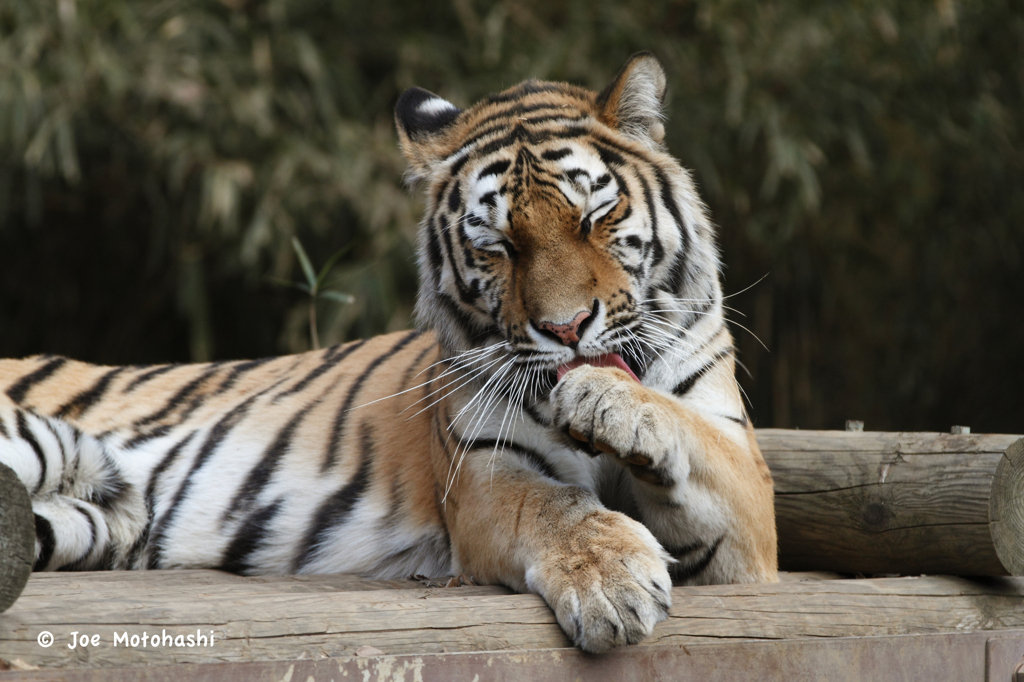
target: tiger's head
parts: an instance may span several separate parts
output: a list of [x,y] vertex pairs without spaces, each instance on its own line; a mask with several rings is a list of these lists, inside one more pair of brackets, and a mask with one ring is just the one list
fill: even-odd
[[[443,348],[452,357],[486,347],[550,379],[574,363],[589,361],[618,366],[642,377],[665,347],[680,347],[678,330],[692,327],[721,305],[717,252],[710,223],[689,175],[665,149],[661,109],[666,87],[665,71],[651,54],[640,53],[630,58],[612,82],[600,94],[565,83],[526,81],[464,110],[419,87],[405,91],[396,105],[396,124],[412,178],[425,184],[427,208],[419,233],[420,287],[416,313],[421,324],[434,329]],[[533,381],[535,390],[549,389],[553,382]]]

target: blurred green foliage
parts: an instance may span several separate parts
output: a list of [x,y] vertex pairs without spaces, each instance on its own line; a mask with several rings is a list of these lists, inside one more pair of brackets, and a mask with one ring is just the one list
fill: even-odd
[[419,84],[463,105],[528,77],[568,80],[601,89],[630,53],[647,48],[660,56],[670,77],[667,145],[694,172],[720,231],[731,303],[771,353],[742,328],[736,330],[757,425],[840,428],[845,418],[864,419],[869,429],[945,429],[954,422],[982,430],[1023,430],[1024,336],[1024,9],[1014,0],[828,3],[803,1],[699,0],[617,2],[613,0],[285,1],[0,0],[0,356],[52,351],[100,362],[147,362],[265,355],[309,348],[309,297],[266,284],[268,278],[301,278],[292,239],[298,236],[316,262],[346,249],[324,286],[355,295],[354,305],[322,304],[318,327],[325,343],[407,327],[415,288],[414,234],[421,203],[401,185],[404,168],[391,123],[391,107],[402,89]]

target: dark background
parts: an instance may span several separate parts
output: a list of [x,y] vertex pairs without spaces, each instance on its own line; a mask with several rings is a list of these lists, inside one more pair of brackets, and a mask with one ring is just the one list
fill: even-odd
[[302,280],[291,238],[298,236],[317,268],[339,249],[346,249],[325,285],[356,297],[353,304],[318,303],[318,330],[324,344],[407,327],[416,284],[413,241],[421,204],[405,187],[390,111],[401,90],[419,84],[464,106],[527,77],[570,80],[599,90],[633,51],[652,50],[669,75],[667,144],[695,175],[719,231],[745,386],[757,426],[842,428],[845,419],[863,419],[868,430],[945,430],[957,423],[979,431],[1024,431],[1024,138],[1024,8],[1017,2],[825,2],[542,0],[216,2],[65,0],[0,0],[0,356],[58,353],[105,364],[244,358],[309,349],[308,297],[271,280]]

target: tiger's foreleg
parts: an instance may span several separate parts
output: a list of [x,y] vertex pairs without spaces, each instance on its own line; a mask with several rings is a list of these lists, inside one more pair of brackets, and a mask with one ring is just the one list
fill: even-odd
[[[776,535],[771,476],[761,456],[750,427],[713,414],[713,406],[706,415],[666,393],[640,385],[619,369],[584,366],[568,372],[552,393],[556,426],[578,441],[585,441],[595,455],[607,457],[628,470],[633,501],[643,523],[678,562],[672,565],[673,579],[700,584],[777,581]],[[721,386],[732,386],[732,376],[723,365]]]
[[[513,461],[513,455],[492,459],[492,449],[468,452],[452,481],[443,505],[456,569],[483,581],[501,583],[521,591],[529,590],[540,594],[552,608],[562,628],[578,647],[591,652],[605,651],[613,646],[639,642],[651,633],[655,624],[668,616],[671,581],[665,565],[669,559],[652,534],[642,524],[603,507],[594,494],[579,487],[561,484]],[[448,464],[442,456],[435,466],[443,482]]]

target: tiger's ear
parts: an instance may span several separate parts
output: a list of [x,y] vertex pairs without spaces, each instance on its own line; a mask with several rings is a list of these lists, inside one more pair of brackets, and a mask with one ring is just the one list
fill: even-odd
[[629,58],[613,81],[598,95],[597,102],[600,120],[607,125],[618,130],[625,135],[646,144],[660,145],[664,138],[662,106],[666,90],[667,80],[660,62],[649,52],[640,52]]
[[443,149],[440,143],[444,139],[444,134],[463,111],[445,99],[421,88],[414,87],[406,90],[399,98],[395,110],[395,118],[402,150],[409,164],[412,174],[418,178],[426,176],[441,157]]

